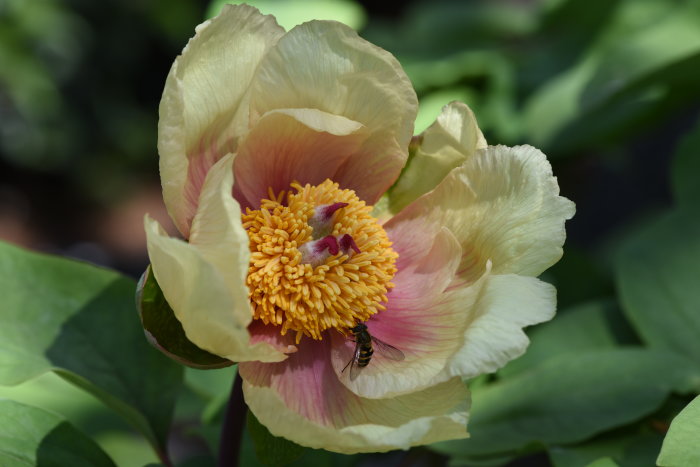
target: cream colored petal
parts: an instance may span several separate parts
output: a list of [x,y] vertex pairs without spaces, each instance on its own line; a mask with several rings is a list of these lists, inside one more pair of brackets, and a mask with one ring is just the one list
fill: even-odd
[[464,308],[464,299],[471,300],[473,296],[469,288],[460,289],[452,293],[446,306],[465,309],[463,322],[459,324],[465,328],[459,350],[451,357],[443,372],[431,381],[432,384],[447,380],[455,376],[470,378],[495,371],[524,353],[529,343],[528,339],[522,328],[547,321],[554,317],[556,306],[556,291],[553,286],[536,278],[513,275],[489,276],[477,302],[470,308]]
[[389,231],[406,222],[420,229],[428,225],[447,226],[462,245],[463,253],[460,275],[469,281],[481,275],[488,260],[492,261],[494,274],[513,273],[532,276],[538,276],[561,257],[565,237],[564,220],[572,218],[575,208],[572,202],[560,196],[557,181],[545,156],[538,150],[529,146],[508,147],[496,146],[480,151],[459,167],[452,170],[435,189],[419,198],[391,219],[384,227]]
[[338,381],[329,360],[329,344],[324,341],[301,340],[298,352],[290,355],[287,361],[276,364],[267,364],[252,362],[241,364],[240,371],[244,381],[243,388],[246,402],[255,415],[274,435],[284,437],[305,446],[349,454],[361,452],[378,452],[396,449],[407,449],[412,446],[440,441],[467,437],[466,427],[469,405],[467,388],[459,377],[425,390],[389,399],[364,399],[353,394]]
[[316,185],[327,179],[333,179],[335,174],[345,161],[359,150],[368,137],[367,129],[361,124],[338,115],[333,115],[314,109],[283,109],[269,112],[259,119],[256,125],[241,143],[235,165],[236,186],[234,191],[235,197],[247,206],[257,210],[261,199],[268,199],[270,187],[276,193],[290,189],[290,183],[294,181]]
[[284,32],[272,16],[263,16],[255,9],[246,5],[225,6],[221,14],[197,27],[196,34],[175,61],[168,75],[159,111],[158,146],[160,157],[160,167],[165,203],[176,225],[185,236],[189,236],[190,224],[195,212],[200,190],[208,170],[218,159],[235,150],[238,136],[246,130],[248,121],[248,91],[252,77],[262,57]]
[[251,117],[253,122],[270,110],[285,108],[312,108],[360,122],[368,128],[371,134],[365,149],[349,160],[338,172],[335,180],[345,187],[356,189],[361,199],[373,204],[397,177],[406,160],[408,144],[412,135],[417,106],[417,100],[410,82],[396,59],[390,54],[359,37],[352,29],[340,23],[325,21],[313,21],[291,29],[263,59],[254,81],[251,100]]
[[450,171],[474,155],[476,151],[487,147],[486,141],[471,110],[467,105],[460,102],[452,102],[444,107],[434,123],[411,143],[412,153],[409,163],[402,173],[400,178],[389,193],[389,208],[391,212],[397,213],[412,201],[436,187]]
[[148,251],[153,271],[166,299],[181,323],[188,338],[199,347],[210,352],[234,361],[258,360],[265,361],[280,361],[286,357],[268,343],[262,342],[251,345],[246,320],[242,319],[240,313],[235,313],[236,301],[228,289],[225,279],[213,264],[208,262],[196,247],[181,240],[168,237],[155,220],[145,217]]
[[248,295],[249,291],[245,283],[250,260],[249,239],[241,221],[241,210],[239,204],[232,196],[234,155],[230,154],[219,160],[209,171],[201,192],[197,211],[192,223],[189,243],[197,249],[205,261],[213,265],[222,277],[234,303],[233,312],[239,322],[248,327],[252,319],[252,312]]

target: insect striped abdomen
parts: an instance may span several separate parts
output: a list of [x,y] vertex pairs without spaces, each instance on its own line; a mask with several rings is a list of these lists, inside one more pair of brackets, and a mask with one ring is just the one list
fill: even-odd
[[360,367],[364,367],[368,365],[371,359],[373,352],[371,341],[367,343],[362,345],[359,356],[356,364]]

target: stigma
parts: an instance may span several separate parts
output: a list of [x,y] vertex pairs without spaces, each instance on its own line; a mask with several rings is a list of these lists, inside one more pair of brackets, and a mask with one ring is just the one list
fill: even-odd
[[359,199],[353,190],[341,189],[329,179],[315,186],[292,183],[291,190],[275,194],[270,190],[268,199],[261,200],[259,210],[246,209],[241,219],[250,239],[251,259],[246,279],[254,318],[266,324],[278,326],[282,336],[294,331],[297,344],[303,335],[320,341],[327,330],[334,329],[344,334],[358,323],[385,309],[386,294],[394,286],[391,282],[396,271],[395,263],[398,256],[394,251],[384,229],[370,213],[372,208]]

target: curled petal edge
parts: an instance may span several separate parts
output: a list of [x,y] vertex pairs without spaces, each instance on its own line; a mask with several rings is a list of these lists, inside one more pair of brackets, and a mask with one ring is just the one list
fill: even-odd
[[162,290],[165,297],[183,328],[188,339],[201,348],[211,353],[233,361],[281,361],[287,357],[267,343],[261,342],[251,345],[246,322],[241,320],[237,314],[233,313],[235,302],[226,285],[224,278],[212,264],[206,261],[196,247],[181,240],[168,237],[156,221],[146,215],[145,222],[148,250],[154,274]]
[[[364,452],[384,452],[396,449],[408,449],[413,446],[428,444],[440,441],[465,438],[469,436],[466,429],[469,406],[469,394],[464,383],[458,377],[450,381],[424,391],[393,399],[376,400],[360,399],[360,404],[369,404],[363,411],[375,417],[375,422],[370,421],[344,426],[326,426],[308,419],[293,411],[289,407],[272,388],[254,386],[244,380],[243,387],[246,402],[261,423],[268,427],[272,435],[284,437],[299,444],[316,449],[324,449],[345,454],[352,454]],[[433,416],[419,416],[394,426],[387,423],[402,409],[404,413],[413,405],[436,399],[445,399],[444,391],[456,393],[449,398],[460,400],[451,409]],[[382,403],[387,403],[387,410],[383,412],[381,408]]]

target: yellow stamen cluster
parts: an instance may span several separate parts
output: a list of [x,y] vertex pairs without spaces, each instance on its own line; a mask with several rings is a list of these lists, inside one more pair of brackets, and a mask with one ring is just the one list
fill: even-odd
[[[241,218],[250,238],[251,260],[247,279],[254,316],[265,323],[279,326],[282,335],[295,330],[297,344],[303,335],[319,340],[326,329],[334,329],[346,334],[351,327],[385,308],[386,292],[393,287],[391,281],[396,271],[395,262],[397,257],[384,230],[370,214],[371,208],[358,198],[352,190],[341,190],[337,184],[327,180],[316,186],[291,183],[296,192],[274,194],[270,189],[270,199],[262,199],[259,211],[247,209]],[[308,241],[318,240],[308,222],[312,217],[316,206],[333,204],[337,202],[348,203],[333,214],[331,236],[351,235],[361,253],[339,251],[338,255],[329,255],[323,263],[315,266],[302,262],[302,254],[298,248]]]

